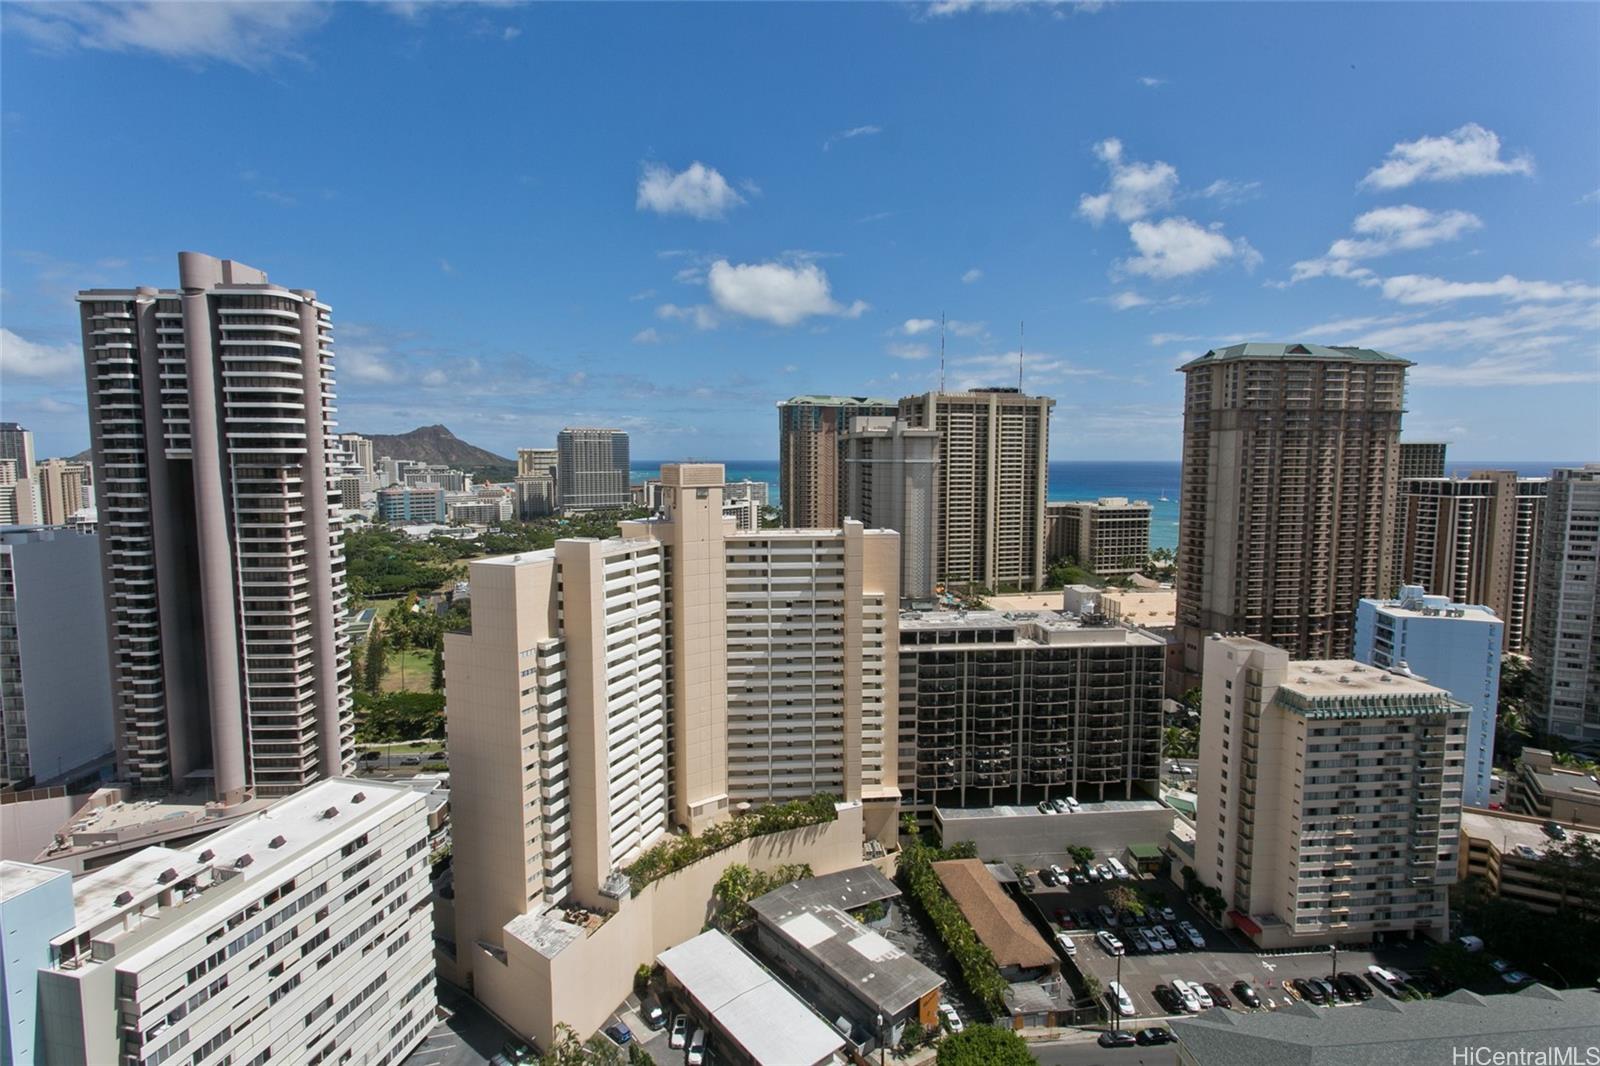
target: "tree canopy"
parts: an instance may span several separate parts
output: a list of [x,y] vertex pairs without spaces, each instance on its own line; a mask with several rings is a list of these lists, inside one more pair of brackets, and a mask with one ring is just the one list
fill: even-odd
[[939,1044],[936,1062],[938,1066],[1035,1066],[1036,1062],[1024,1040],[1012,1031],[981,1024],[970,1026],[960,1033],[948,1035]]

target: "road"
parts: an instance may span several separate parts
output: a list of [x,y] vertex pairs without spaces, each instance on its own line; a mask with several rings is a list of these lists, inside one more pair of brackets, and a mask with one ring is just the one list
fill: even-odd
[[1080,1037],[1063,1041],[1030,1044],[1030,1051],[1041,1066],[1171,1066],[1176,1057],[1175,1045],[1102,1049],[1096,1042],[1097,1034],[1084,1034]]

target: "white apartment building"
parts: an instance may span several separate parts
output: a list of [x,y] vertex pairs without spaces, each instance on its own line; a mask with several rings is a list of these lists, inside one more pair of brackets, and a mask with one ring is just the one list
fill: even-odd
[[760,528],[760,505],[750,498],[725,500],[722,507],[722,514],[733,519],[736,529],[742,532],[753,531]]
[[1571,741],[1600,742],[1600,463],[1552,471],[1536,571],[1537,587],[1532,612],[1530,654],[1546,730]]
[[38,972],[39,1061],[64,1066],[261,1066],[272,1063],[388,1065],[402,1061],[431,1028],[436,1004],[425,802],[409,788],[370,781],[328,778],[184,849],[151,847],[74,882],[71,925],[50,937],[50,964]]
[[931,602],[937,582],[936,551],[939,523],[940,434],[937,430],[913,426],[901,420],[887,417],[858,416],[850,419],[847,431],[839,437],[839,506],[842,517],[860,521],[868,528],[893,529],[900,534],[901,595],[913,601]]
[[1219,889],[1228,902],[1227,920],[1264,949],[1343,941],[1363,942],[1419,934],[1440,940],[1448,934],[1448,886],[1455,882],[1468,709],[1443,690],[1405,674],[1347,660],[1291,661],[1288,652],[1246,637],[1212,635],[1205,643],[1200,765],[1196,817],[1195,870],[1203,883]]
[[1126,576],[1137,572],[1149,558],[1152,508],[1148,502],[1140,500],[1131,501],[1125,497],[1103,497],[1093,501],[1054,502],[1046,506],[1046,521],[1049,559],[1070,557],[1087,569],[1102,576]]
[[729,482],[725,485],[723,498],[725,503],[748,500],[753,502],[758,510],[769,506],[769,486],[767,482],[746,478],[736,482]]

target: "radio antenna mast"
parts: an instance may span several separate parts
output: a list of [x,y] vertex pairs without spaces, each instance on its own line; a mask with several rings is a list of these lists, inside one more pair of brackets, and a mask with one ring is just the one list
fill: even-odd
[[1019,362],[1018,385],[1018,392],[1021,393],[1023,386],[1023,365],[1025,342],[1025,322],[1019,320]]
[[941,311],[940,359],[940,375],[939,390],[941,394],[945,391],[945,313]]

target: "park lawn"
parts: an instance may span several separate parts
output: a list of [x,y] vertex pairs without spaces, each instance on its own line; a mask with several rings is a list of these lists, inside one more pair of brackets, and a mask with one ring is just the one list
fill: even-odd
[[402,651],[390,650],[385,659],[385,674],[381,686],[381,692],[431,692],[433,652],[414,649],[406,649]]

